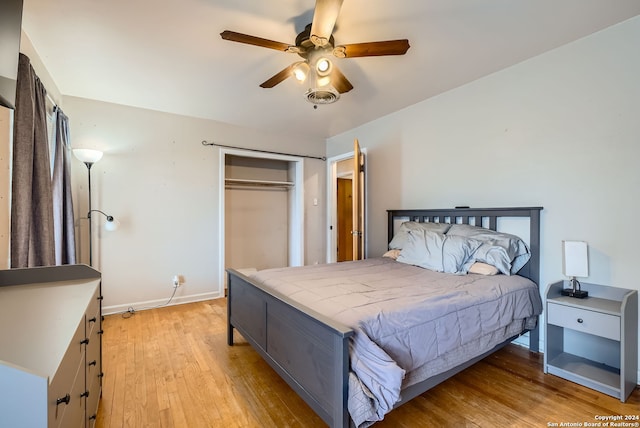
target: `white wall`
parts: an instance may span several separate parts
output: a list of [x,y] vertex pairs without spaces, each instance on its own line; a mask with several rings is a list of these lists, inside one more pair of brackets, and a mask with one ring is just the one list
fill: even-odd
[[[105,313],[165,303],[173,290],[171,280],[174,274],[181,274],[186,282],[177,290],[176,301],[182,302],[221,296],[222,290],[218,252],[219,148],[202,146],[203,139],[228,145],[318,156],[324,153],[324,141],[305,141],[287,134],[271,135],[222,123],[72,97],[64,97],[65,112],[70,118],[73,148],[95,148],[105,152],[104,157],[92,167],[93,208],[102,210],[121,220],[121,228],[114,232],[94,229],[94,265],[102,272]],[[305,199],[306,263],[312,263],[325,255],[323,230],[318,225],[324,225],[324,203],[314,207],[309,201],[324,194],[325,161],[305,160]],[[87,217],[87,169],[75,159],[73,163],[74,197],[78,217]],[[87,263],[87,219],[79,219],[82,261]],[[103,220],[98,214],[93,214],[94,224]]]
[[636,269],[639,255],[637,217],[640,212],[640,167],[640,117],[639,112],[640,88],[640,18],[635,18],[603,31],[395,113],[328,140],[327,157],[349,152],[354,138],[367,148],[368,176],[369,255],[381,255],[386,249],[386,210],[398,208],[435,208],[468,205],[472,207],[543,206],[541,232],[541,291],[551,282],[562,278],[561,243],[563,239],[585,240],[589,243],[590,277],[585,281],[640,290]]
[[62,97],[56,83],[43,62],[32,43],[27,34],[23,32],[21,33],[20,52],[29,57],[32,66],[34,70],[47,90],[47,94],[54,100],[57,105],[62,106]]

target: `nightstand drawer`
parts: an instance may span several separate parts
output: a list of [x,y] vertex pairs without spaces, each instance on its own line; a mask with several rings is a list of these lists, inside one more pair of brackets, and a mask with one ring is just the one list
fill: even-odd
[[548,323],[559,326],[607,338],[618,341],[620,340],[620,317],[593,311],[548,302],[547,308],[548,310],[547,317]]

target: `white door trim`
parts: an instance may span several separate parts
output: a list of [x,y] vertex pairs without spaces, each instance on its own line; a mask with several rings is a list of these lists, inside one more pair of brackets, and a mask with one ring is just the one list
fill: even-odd
[[[337,202],[337,180],[339,177],[337,171],[337,163],[347,159],[353,159],[354,155],[354,151],[335,156],[327,159],[327,239],[326,263],[331,263],[336,262],[337,232],[337,220],[336,216]],[[366,153],[366,148],[362,148],[361,153],[365,156],[364,193],[364,205],[366,208],[368,196],[367,192]],[[365,207],[364,223],[365,243],[368,242],[366,235],[367,231],[367,211]],[[364,251],[365,259],[367,255],[367,249],[365,244]]]

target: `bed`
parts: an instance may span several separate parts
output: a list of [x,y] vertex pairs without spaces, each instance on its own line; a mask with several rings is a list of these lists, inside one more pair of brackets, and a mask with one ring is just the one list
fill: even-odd
[[[466,275],[436,272],[388,257],[325,265],[267,270],[250,274],[228,268],[228,346],[234,344],[234,330],[238,331],[268,363],[312,408],[330,427],[367,426],[383,418],[385,414],[466,368],[528,331],[530,350],[538,352],[537,315],[543,310],[538,288],[540,252],[540,207],[519,208],[388,210],[388,234],[390,246],[406,225],[418,223],[424,227],[441,224],[471,225],[455,227],[499,231],[513,219],[525,221],[528,237],[526,262],[511,274],[507,265],[505,275],[488,276],[473,274]],[[416,285],[424,277],[445,291],[446,296],[417,296]],[[383,278],[402,288],[398,297],[387,296],[388,289],[382,288]],[[497,293],[509,296],[505,308],[491,307]],[[444,309],[424,310],[435,301],[444,301]],[[522,311],[508,320],[505,314],[515,309]],[[407,305],[405,314],[394,309],[399,305]],[[365,317],[363,322],[353,314],[360,311]],[[426,352],[438,357],[432,360],[422,355]],[[368,293],[357,293],[360,287],[367,287]],[[446,280],[457,281],[455,285],[444,285]],[[465,245],[476,240],[466,238]],[[410,253],[405,247],[400,254]],[[429,232],[427,236],[443,236]],[[496,332],[485,326],[492,325]]]

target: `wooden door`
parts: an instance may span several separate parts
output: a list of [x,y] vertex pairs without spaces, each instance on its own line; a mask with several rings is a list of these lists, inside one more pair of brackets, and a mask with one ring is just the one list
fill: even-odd
[[364,259],[364,246],[365,242],[364,219],[365,214],[364,197],[364,181],[365,163],[364,154],[361,152],[358,140],[354,139],[354,146],[353,170],[352,189],[352,220],[353,224],[352,234],[353,260],[360,260]]
[[352,215],[352,180],[349,178],[337,178],[337,209],[338,213],[337,218],[337,254],[336,261],[340,262],[343,261],[353,260],[352,232],[353,228]]

